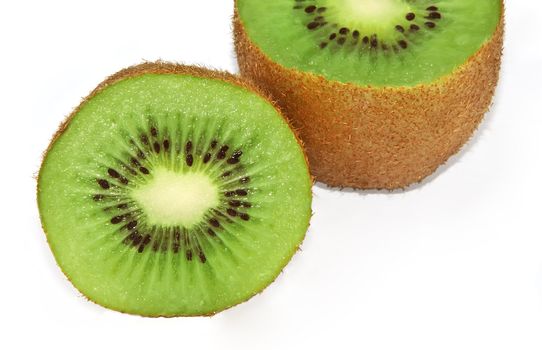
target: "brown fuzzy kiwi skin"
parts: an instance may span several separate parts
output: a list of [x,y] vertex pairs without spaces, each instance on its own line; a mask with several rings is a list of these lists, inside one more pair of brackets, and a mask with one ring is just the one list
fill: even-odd
[[236,0],[233,20],[235,39],[235,46],[241,74],[267,92],[274,98],[298,131],[305,144],[313,175],[316,179],[332,187],[350,187],[358,189],[400,189],[422,181],[461,149],[477,128],[490,106],[498,80],[503,46],[504,26],[504,2],[501,8],[501,19],[492,37],[459,68],[434,82],[410,87],[386,87],[380,88],[330,81],[318,75],[285,67],[271,60],[250,38],[238,13]]
[[[309,168],[308,159],[304,150],[304,146],[296,131],[291,125],[288,120],[267,94],[251,83],[238,76],[222,71],[213,70],[201,67],[178,64],[159,60],[154,62],[145,62],[123,69],[107,78],[97,86],[61,124],[52,139],[47,149],[43,154],[41,165],[37,177],[37,200],[41,224],[49,246],[54,253],[53,247],[49,241],[46,228],[43,223],[42,212],[40,205],[40,176],[48,154],[58,139],[67,129],[71,120],[87,102],[109,86],[126,79],[148,74],[164,74],[183,75],[224,81],[243,88],[256,94],[271,104],[282,117],[285,123],[290,126],[304,156],[308,170]],[[272,280],[265,284],[263,288],[254,292],[245,300],[221,310],[209,313],[195,314],[143,314],[133,313],[114,306],[100,303],[92,299],[74,284],[68,275],[62,268],[58,261],[56,261],[60,269],[69,282],[73,285],[84,298],[97,305],[125,314],[136,316],[155,318],[196,317],[210,317],[243,303],[261,293],[276,280],[301,246],[306,236],[306,233],[302,240],[288,255],[283,265]],[[309,230],[310,220],[306,224],[305,232]],[[312,175],[308,172],[312,185],[314,181]],[[313,217],[311,210],[308,217]]]

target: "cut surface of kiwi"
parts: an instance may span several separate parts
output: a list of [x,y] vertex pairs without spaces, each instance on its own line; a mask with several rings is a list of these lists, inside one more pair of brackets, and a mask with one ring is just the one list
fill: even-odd
[[498,81],[504,37],[504,2],[500,0],[280,0],[274,1],[236,0],[234,20],[235,45],[241,74],[272,96],[299,132],[305,146],[312,172],[316,179],[334,187],[352,187],[362,189],[400,189],[421,181],[434,172],[467,142],[488,110]]
[[273,60],[284,66],[321,75],[329,79],[344,82],[350,82],[366,86],[411,86],[432,81],[451,72],[479,50],[480,46],[492,36],[501,16],[501,0],[495,0],[278,0],[270,1],[248,0],[237,0],[238,13],[251,40]]
[[90,300],[114,310],[148,316],[210,315],[244,301],[262,290],[274,280],[293,255],[304,238],[311,214],[311,180],[302,148],[286,121],[270,102],[233,76],[197,68],[164,63],[148,63],[122,71],[99,86],[72,114],[55,137],[45,156],[38,178],[38,201],[42,223],[57,262],[70,281]]

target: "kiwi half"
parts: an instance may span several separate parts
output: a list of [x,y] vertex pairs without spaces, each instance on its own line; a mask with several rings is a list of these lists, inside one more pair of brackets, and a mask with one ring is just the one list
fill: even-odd
[[55,136],[45,155],[38,177],[38,203],[43,227],[57,262],[70,281],[90,300],[114,310],[148,316],[210,315],[244,301],[262,290],[274,280],[296,251],[304,238],[311,217],[312,181],[302,147],[286,121],[270,102],[250,86],[231,75],[193,67],[158,62],[138,65],[117,73],[98,86],[69,117]]
[[333,186],[373,189],[396,189],[420,181],[432,173],[467,141],[479,124],[491,102],[498,79],[501,58],[504,24],[504,10],[502,0],[280,0],[271,1],[236,0],[234,21],[235,43],[241,74],[273,96],[298,130],[305,144],[313,175],[319,180]]

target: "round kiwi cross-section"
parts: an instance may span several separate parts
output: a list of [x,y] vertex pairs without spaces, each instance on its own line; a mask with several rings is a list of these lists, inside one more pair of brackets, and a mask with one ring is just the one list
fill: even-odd
[[274,1],[236,0],[238,13],[250,37],[259,48],[274,61],[286,67],[321,75],[331,80],[373,87],[406,87],[431,82],[451,72],[479,50],[480,46],[492,36],[499,22],[501,14],[501,0],[312,0],[278,0]]
[[197,68],[159,62],[139,65],[120,72],[101,84],[73,113],[55,136],[45,156],[38,178],[38,202],[43,226],[57,262],[70,281],[90,300],[114,310],[147,316],[210,315],[242,302],[261,291],[275,279],[302,242],[311,216],[311,179],[303,151],[296,137],[285,120],[274,106],[249,86],[230,75]]
[[460,149],[474,132],[490,105],[499,76],[504,28],[504,6],[502,0],[279,0],[272,1],[236,0],[234,22],[236,51],[242,75],[273,96],[285,114],[299,131],[306,148],[312,173],[316,179],[331,186],[367,189],[399,189],[423,180]]

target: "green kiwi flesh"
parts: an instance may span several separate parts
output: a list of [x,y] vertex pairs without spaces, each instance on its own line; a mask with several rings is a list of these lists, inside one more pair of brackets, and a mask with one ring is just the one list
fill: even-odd
[[238,15],[251,40],[272,60],[285,67],[322,76],[330,80],[362,86],[385,87],[401,87],[430,83],[451,73],[478,51],[482,45],[490,39],[498,26],[502,9],[501,0],[277,0],[271,1],[249,0],[236,0]]
[[210,315],[242,302],[261,291],[274,280],[298,248],[304,238],[311,215],[311,180],[302,147],[284,119],[271,103],[232,76],[200,69],[161,63],[129,70],[104,83],[76,109],[55,137],[44,158],[38,180],[38,203],[43,227],[58,265],[77,289],[93,302],[121,312],[149,316]]

